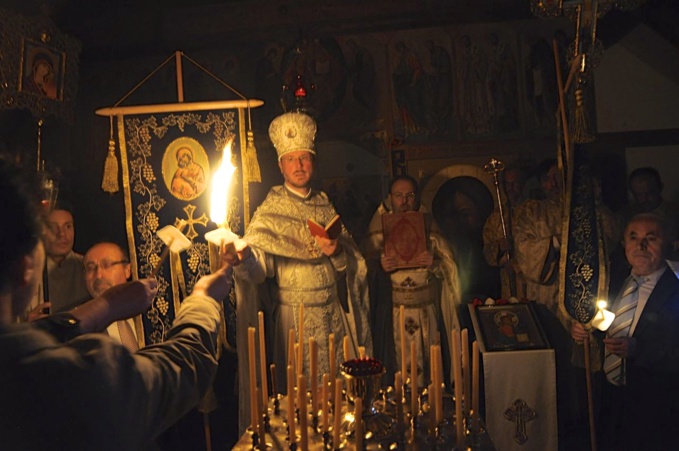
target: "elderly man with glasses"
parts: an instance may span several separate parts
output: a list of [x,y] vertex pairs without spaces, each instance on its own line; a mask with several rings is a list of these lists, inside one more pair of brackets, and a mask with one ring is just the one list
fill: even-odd
[[[103,242],[94,245],[87,251],[83,259],[84,272],[87,289],[92,297],[97,297],[112,287],[126,283],[131,274],[129,259],[123,249],[115,243],[109,242]],[[129,318],[125,320],[116,321],[107,327],[106,332],[114,339],[118,341],[133,352],[139,349],[139,342],[133,318]]]
[[[396,344],[400,344],[400,307],[404,306],[405,343],[406,362],[410,362],[410,342],[415,341],[418,358],[418,382],[421,386],[428,378],[430,345],[435,343],[438,331],[443,349],[445,375],[449,373],[450,363],[447,340],[452,329],[459,329],[457,310],[460,303],[460,291],[458,273],[451,248],[441,233],[427,209],[419,204],[417,181],[409,176],[400,174],[391,182],[389,196],[379,206],[370,223],[368,234],[362,244],[362,250],[368,263],[370,283],[371,324],[376,357],[382,361],[387,369],[387,377],[391,379],[395,370],[401,367],[401,353],[396,351]],[[427,249],[413,258],[412,262],[415,267],[401,268],[395,258],[384,254],[384,236],[382,216],[391,213],[412,212],[424,213]]]

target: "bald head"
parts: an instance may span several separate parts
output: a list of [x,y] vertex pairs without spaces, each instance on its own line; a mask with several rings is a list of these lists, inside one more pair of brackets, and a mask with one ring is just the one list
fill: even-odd
[[632,267],[632,271],[636,275],[644,276],[652,273],[662,268],[669,253],[671,240],[668,234],[668,229],[663,219],[657,215],[647,213],[637,215],[630,220],[625,230],[624,239],[625,254],[628,261]]

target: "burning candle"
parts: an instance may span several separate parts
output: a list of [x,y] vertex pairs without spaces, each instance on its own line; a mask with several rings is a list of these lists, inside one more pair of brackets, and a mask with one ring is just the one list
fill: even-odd
[[205,239],[209,242],[221,248],[224,245],[231,245],[227,252],[235,253],[235,248],[232,247],[234,242],[239,237],[229,229],[227,214],[228,214],[228,202],[233,174],[237,168],[231,163],[231,149],[232,137],[225,145],[220,166],[212,176],[212,183],[210,199],[210,219],[218,225],[218,228],[205,234]]
[[596,302],[597,307],[597,311],[591,322],[592,326],[602,331],[607,331],[610,326],[615,318],[616,314],[606,309],[608,303],[604,300],[600,300]]
[[289,437],[291,445],[296,443],[295,420],[295,407],[294,378],[295,380],[294,371],[292,365],[287,365],[287,397],[288,405],[287,416],[289,431]]
[[347,361],[351,359],[350,346],[349,340],[350,340],[348,336],[345,336],[343,342],[343,344],[344,360]]
[[262,311],[258,311],[259,343],[260,371],[261,381],[261,385],[263,413],[266,413],[268,408],[268,384],[267,380],[266,347],[264,325],[264,315]]

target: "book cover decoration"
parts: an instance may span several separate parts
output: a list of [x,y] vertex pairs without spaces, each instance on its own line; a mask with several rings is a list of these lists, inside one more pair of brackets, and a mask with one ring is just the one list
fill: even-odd
[[329,222],[326,226],[323,226],[314,220],[310,218],[307,219],[307,223],[309,228],[310,233],[314,236],[318,236],[329,239],[337,239],[341,233],[342,229],[341,219],[339,215],[336,214]]
[[386,256],[396,258],[398,268],[406,268],[417,267],[418,265],[412,262],[418,255],[427,250],[425,230],[423,213],[417,212],[406,212],[402,213],[391,213],[382,215],[382,219],[384,238],[384,251]]

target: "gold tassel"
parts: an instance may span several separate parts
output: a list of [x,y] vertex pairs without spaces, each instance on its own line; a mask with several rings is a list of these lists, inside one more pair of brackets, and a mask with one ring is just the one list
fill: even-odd
[[243,160],[243,172],[245,176],[245,181],[252,182],[261,182],[261,174],[258,162],[256,150],[254,143],[254,138],[253,133],[250,129],[247,133],[247,143]]
[[594,141],[595,138],[591,132],[589,126],[589,120],[585,105],[582,88],[578,87],[575,91],[575,101],[574,124],[572,137],[574,143],[586,143]]
[[110,132],[108,153],[105,161],[103,178],[101,188],[102,186],[103,191],[113,194],[119,191],[118,176],[118,163],[115,152],[115,142],[113,138],[113,117],[110,115]]
[[109,150],[105,161],[103,178],[101,187],[106,192],[112,194],[119,191],[118,174],[118,163],[115,152],[115,142],[112,138],[109,142]]

